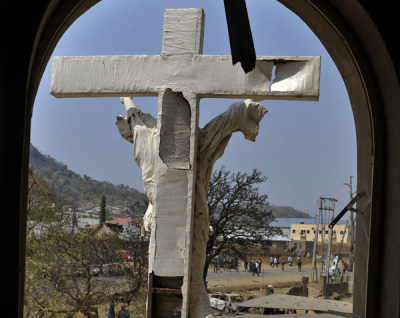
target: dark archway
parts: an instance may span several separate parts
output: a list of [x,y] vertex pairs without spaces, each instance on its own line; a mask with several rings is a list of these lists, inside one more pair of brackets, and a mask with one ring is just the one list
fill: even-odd
[[[328,51],[342,76],[348,91],[353,111],[356,129],[357,143],[358,191],[365,191],[373,197],[370,205],[365,201],[360,203],[358,208],[367,208],[365,218],[357,215],[356,246],[356,268],[354,304],[354,312],[362,317],[398,316],[398,304],[390,303],[389,299],[398,298],[399,294],[398,278],[396,283],[389,283],[397,265],[380,262],[387,255],[395,242],[396,232],[394,224],[399,224],[399,216],[388,207],[398,205],[398,201],[389,189],[400,186],[398,182],[390,177],[397,169],[387,160],[398,156],[389,136],[398,129],[388,123],[396,118],[388,118],[386,112],[390,110],[392,115],[398,103],[399,83],[388,52],[378,30],[374,22],[359,2],[350,1],[346,3],[329,1],[324,3],[320,1],[290,1],[282,0],[281,2],[304,20],[317,36]],[[364,221],[369,235],[369,239],[364,233]],[[373,11],[372,16],[378,13]]]
[[[358,188],[372,195],[372,203],[368,208],[366,217],[370,238],[358,234],[356,262],[361,265],[357,268],[355,307],[354,312],[362,317],[399,317],[399,278],[398,227],[400,223],[400,198],[397,194],[400,190],[400,151],[398,145],[398,136],[400,132],[400,100],[397,63],[395,57],[399,56],[390,32],[397,27],[397,13],[388,6],[389,1],[373,2],[368,5],[361,5],[359,1],[279,0],[307,23],[324,45],[339,69],[348,90],[354,114],[357,138],[358,156]],[[20,4],[7,1],[2,18],[2,57],[0,67],[1,80],[0,135],[0,178],[2,186],[1,194],[4,219],[3,255],[9,260],[3,265],[12,285],[19,287],[6,295],[4,301],[11,308],[17,308],[22,318],[24,274],[27,180],[28,173],[31,111],[39,82],[52,51],[63,33],[78,17],[99,0],[49,0],[38,3]],[[363,222],[359,219],[358,226]]]
[[[365,217],[357,216],[355,268],[355,279],[354,312],[362,317],[371,312],[373,305],[377,298],[375,292],[370,293],[379,289],[379,283],[374,280],[375,274],[371,274],[382,270],[379,263],[374,262],[379,259],[381,247],[374,246],[379,230],[379,222],[382,221],[380,213],[383,209],[378,203],[382,203],[382,185],[376,186],[384,174],[383,153],[383,145],[379,142],[383,132],[381,122],[375,119],[381,117],[379,106],[381,102],[376,87],[379,85],[374,70],[371,66],[371,58],[381,59],[379,52],[373,51],[382,44],[370,18],[359,4],[352,6],[353,13],[343,6],[339,12],[337,8],[316,1],[305,3],[304,2],[282,1],[281,2],[306,22],[328,51],[342,76],[349,94],[355,121],[357,141],[357,183],[358,187],[357,192],[364,191],[373,197],[372,204],[368,205],[368,201],[360,202],[358,206],[362,210],[366,209]],[[364,223],[369,232],[369,238],[364,235]],[[369,34],[362,34],[358,35],[357,32]]]

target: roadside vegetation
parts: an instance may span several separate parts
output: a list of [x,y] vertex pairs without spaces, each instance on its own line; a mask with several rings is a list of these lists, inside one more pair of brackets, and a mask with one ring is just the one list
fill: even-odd
[[[78,230],[73,204],[59,199],[50,192],[46,193],[30,178],[30,192],[28,206],[28,218],[26,268],[26,284],[25,289],[26,311],[33,313],[37,317],[76,317],[76,313],[83,317],[94,318],[99,316],[99,307],[107,307],[115,313],[117,304],[125,303],[129,305],[137,299],[142,299],[147,280],[147,255],[148,243],[138,236],[139,225],[133,224],[122,232],[113,232],[97,236],[93,230]],[[120,251],[124,251],[128,257],[122,257]]]
[[268,226],[274,217],[267,200],[268,196],[259,192],[258,185],[266,182],[267,178],[260,173],[256,168],[250,174],[240,172],[234,173],[228,170],[224,166],[213,172],[207,192],[210,222],[210,233],[206,249],[207,256],[203,274],[204,281],[206,281],[208,270],[213,259],[225,254],[231,257],[244,260],[249,252],[256,248],[261,248],[264,253],[269,250],[265,243],[265,238],[275,234],[281,234],[280,229]]

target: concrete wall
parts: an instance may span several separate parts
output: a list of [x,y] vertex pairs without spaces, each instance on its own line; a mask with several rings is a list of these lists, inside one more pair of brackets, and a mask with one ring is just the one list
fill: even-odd
[[[291,224],[290,238],[295,241],[314,241],[315,237],[316,225],[314,224]],[[332,243],[341,243],[343,239],[343,243],[349,243],[350,235],[349,228],[344,224],[338,224],[334,226],[333,230]],[[329,231],[328,224],[326,224],[325,227],[324,242],[328,243],[329,239]],[[322,242],[323,225],[320,224],[319,227],[318,242]]]

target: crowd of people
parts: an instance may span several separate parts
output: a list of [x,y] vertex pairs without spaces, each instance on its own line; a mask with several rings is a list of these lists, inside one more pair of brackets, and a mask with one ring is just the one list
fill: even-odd
[[[285,256],[274,255],[269,257],[269,263],[270,267],[275,268],[280,268],[284,272],[286,264],[291,267],[297,265],[297,270],[301,272],[303,263],[302,258],[304,254],[306,258],[312,257],[310,253],[299,251],[301,252],[296,252],[291,255]],[[211,263],[214,273],[218,272],[218,270],[228,270],[233,269],[237,271],[239,270],[239,259],[238,255],[234,256],[221,256],[217,258],[213,258]],[[257,259],[252,257],[249,261],[245,256],[243,259],[244,272],[249,272],[252,276],[259,275],[262,269],[262,262],[261,258]],[[342,265],[342,270],[340,270],[332,276],[336,276],[339,274],[346,273],[350,265],[341,257]],[[339,258],[336,254],[336,256],[331,258],[333,264],[338,270],[339,262]],[[325,257],[322,257],[321,262],[322,260],[323,271],[328,270],[325,261]]]
[[214,257],[211,262],[211,264],[213,268],[214,273],[215,273],[220,269],[228,270],[233,269],[237,271],[238,271],[238,265],[239,259],[238,255],[233,256],[235,257],[227,256],[223,256],[218,258]]
[[261,271],[262,265],[262,261],[260,257],[258,261],[257,262],[255,258],[251,258],[249,263],[246,258],[244,261],[244,266],[245,272],[251,272],[253,277],[256,273],[256,275],[259,276],[259,274]]
[[[279,264],[281,267],[282,271],[284,271],[284,268],[286,264],[286,260],[284,256],[282,259],[282,261],[279,261],[279,257],[277,256],[273,257],[272,255],[270,258],[270,266],[273,267],[279,268]],[[301,258],[300,256],[297,256],[297,262],[298,270],[301,271],[301,267],[302,263]],[[287,258],[288,264],[289,266],[293,266],[293,257],[289,255]]]
[[[233,269],[238,271],[239,259],[237,255],[234,257],[224,256],[218,258],[214,257],[211,262],[214,274],[215,273],[222,269],[225,270]],[[243,262],[245,272],[250,272],[253,276],[255,275],[259,276],[262,268],[262,262],[261,258],[257,259],[251,257],[249,262],[245,257]],[[283,256],[282,261],[279,260],[279,256],[270,256],[270,266],[278,268],[281,267],[283,272],[286,264],[286,260]],[[301,271],[302,260],[300,256],[297,256],[296,262],[299,271]],[[287,263],[289,266],[293,266],[293,257],[288,255],[287,259]]]

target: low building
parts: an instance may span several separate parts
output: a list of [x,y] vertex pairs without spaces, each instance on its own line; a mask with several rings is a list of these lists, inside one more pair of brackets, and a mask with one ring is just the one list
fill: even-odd
[[120,234],[124,231],[124,227],[122,225],[109,223],[102,223],[102,224],[89,227],[90,229],[94,228],[92,233],[94,237],[98,239],[102,238],[106,235],[113,234],[111,233]]
[[[264,230],[260,230],[256,232],[260,235],[259,240],[257,245],[252,247],[251,251],[249,250],[247,251],[251,254],[261,255],[267,252],[274,254],[280,254],[286,251],[291,241],[289,237],[272,233],[273,234],[269,235]],[[236,237],[241,239],[250,241],[255,239],[252,235],[244,230],[239,230],[233,235]]]
[[[289,247],[294,250],[301,250],[305,252],[312,252],[317,229],[317,225],[315,224],[292,224],[290,230],[290,235],[291,241]],[[350,228],[345,224],[336,224],[333,229],[332,234],[332,251],[337,253],[340,249],[342,253],[348,251],[348,246],[350,243]],[[322,245],[323,241],[326,249],[329,242],[330,231],[328,227],[329,224],[320,224],[318,228],[318,246]]]
[[291,243],[291,239],[286,236],[278,235],[272,235],[274,236],[269,236],[263,239],[266,241],[269,248],[269,253],[274,254],[281,254],[285,252],[290,244]]
[[269,224],[269,226],[279,228],[282,232],[282,236],[284,236],[290,238],[291,230],[291,225],[294,224],[315,224],[316,222],[315,218],[277,218]]
[[122,218],[115,218],[105,222],[101,224],[95,224],[88,226],[83,229],[88,230],[93,230],[93,234],[97,237],[101,237],[102,235],[109,234],[113,232],[119,234],[120,238],[129,238],[129,231],[134,231],[139,237],[140,233],[140,228],[142,224],[142,219]]

